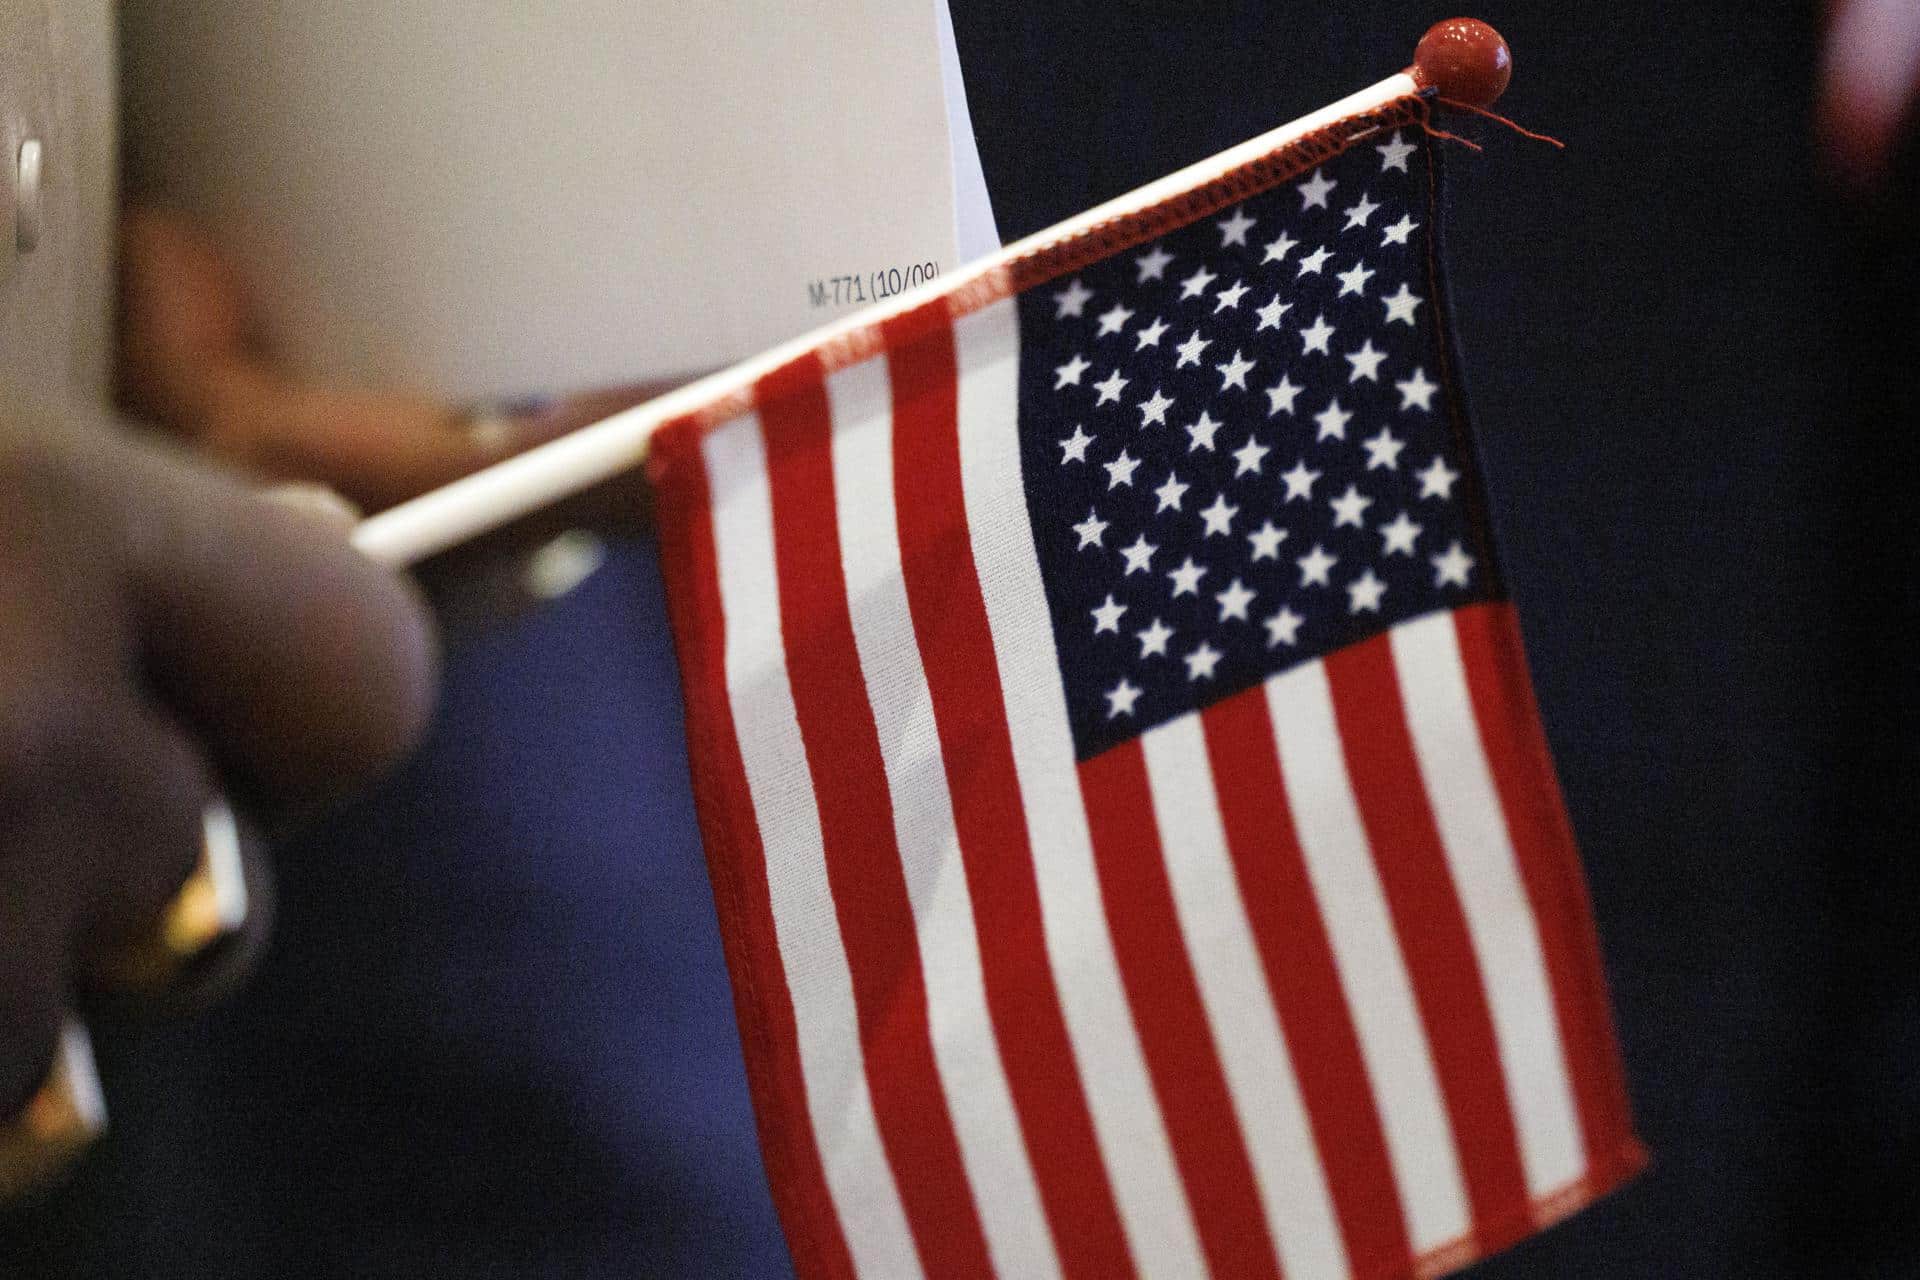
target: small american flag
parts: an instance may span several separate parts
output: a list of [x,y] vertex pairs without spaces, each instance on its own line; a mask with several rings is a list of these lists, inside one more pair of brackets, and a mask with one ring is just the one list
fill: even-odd
[[695,780],[771,1182],[805,1275],[1383,1277],[1435,1274],[1503,1247],[1608,1190],[1637,1167],[1580,874],[1496,568],[1442,320],[1425,103],[1409,96],[1099,226],[1038,245],[934,299],[809,349],[760,378],[750,398],[667,427],[651,460],[691,727]]

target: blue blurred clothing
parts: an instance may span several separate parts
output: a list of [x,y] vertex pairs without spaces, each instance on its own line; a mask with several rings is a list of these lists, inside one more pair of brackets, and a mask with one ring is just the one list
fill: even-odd
[[450,654],[438,723],[416,759],[383,787],[277,850],[280,908],[274,945],[249,989],[211,1022],[103,1042],[116,1137],[68,1196],[85,1207],[62,1232],[21,1233],[14,1260],[60,1276],[784,1276],[790,1265],[766,1188],[687,778],[677,678],[652,546],[614,545],[605,564],[569,595]]

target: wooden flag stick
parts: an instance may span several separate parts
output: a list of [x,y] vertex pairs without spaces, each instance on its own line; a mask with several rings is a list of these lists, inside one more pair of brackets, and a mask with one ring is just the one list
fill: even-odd
[[1487,25],[1463,18],[1436,24],[1421,41],[1412,67],[1325,107],[1026,238],[959,270],[866,308],[755,357],[571,433],[363,521],[353,535],[354,544],[369,557],[394,566],[407,566],[600,484],[644,462],[652,435],[664,424],[723,400],[745,396],[760,377],[814,348],[848,336],[999,271],[1025,255],[1196,186],[1341,119],[1431,87],[1447,98],[1484,107],[1497,98],[1511,72],[1506,44]]

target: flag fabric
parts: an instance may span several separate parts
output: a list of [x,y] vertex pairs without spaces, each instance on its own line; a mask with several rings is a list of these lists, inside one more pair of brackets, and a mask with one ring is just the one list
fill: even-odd
[[1610,1189],[1638,1167],[1583,886],[1494,553],[1442,307],[1428,103],[1407,96],[1069,235],[1040,238],[938,296],[833,336],[770,369],[750,392],[667,426],[650,460],[688,712],[693,774],[770,1181],[803,1276],[1388,1277],[1437,1274],[1504,1247]]

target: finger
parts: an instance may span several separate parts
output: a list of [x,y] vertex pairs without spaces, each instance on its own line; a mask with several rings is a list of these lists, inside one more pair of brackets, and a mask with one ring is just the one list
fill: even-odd
[[[643,383],[562,398],[543,410],[477,420],[430,399],[396,392],[352,391],[290,383],[257,366],[246,372],[228,372],[218,422],[201,443],[264,474],[317,481],[336,489],[367,511],[381,510],[612,415],[672,388],[673,383]],[[633,487],[642,489],[636,468]]]
[[469,430],[466,416],[430,398],[395,392],[353,391],[297,384],[254,366],[229,368],[219,375],[220,389],[212,398],[215,410],[195,441],[211,452],[270,478],[312,481],[332,487],[366,510],[376,511],[436,488],[499,460],[525,446],[518,435],[477,434]]
[[406,582],[354,552],[332,522],[247,493],[218,477],[160,455],[142,455],[129,482],[161,498],[127,532],[136,618],[147,668],[159,693],[207,747],[220,769],[265,800],[292,802],[347,789],[387,766],[408,748],[424,727],[432,702],[437,657],[425,611]]
[[147,936],[197,866],[203,838],[203,813],[219,792],[203,751],[168,719],[146,708],[130,708],[107,761],[84,792],[73,788],[62,821],[67,832],[94,831],[104,867],[101,882],[86,903],[80,926],[84,954]]
[[240,271],[189,218],[159,208],[132,206],[123,213],[120,229],[119,283],[120,357],[123,390],[155,416],[165,421],[195,416],[204,407],[181,397],[195,385],[180,372],[258,354],[253,308]]
[[[152,921],[192,869],[197,852],[200,811],[214,790],[203,754],[143,697],[135,661],[133,614],[126,604],[120,575],[101,552],[98,530],[69,530],[70,542],[54,557],[0,557],[0,667],[0,874],[15,895],[36,899],[35,911],[74,919],[79,928],[136,929]],[[41,545],[62,537],[62,526],[40,524]],[[21,524],[5,527],[3,545],[20,547]],[[15,486],[16,511],[39,504]]]
[[65,957],[65,919],[34,912],[27,897],[11,894],[0,900],[0,930],[4,930],[9,944],[0,950],[0,1043],[8,1047],[0,1056],[0,1119],[17,1115],[44,1079],[54,1051],[67,1002],[68,987]]
[[134,208],[123,217],[121,233],[120,387],[124,405],[157,425],[230,462],[273,478],[319,481],[370,509],[379,509],[457,478],[504,455],[510,443],[471,436],[459,412],[426,396],[348,391],[303,385],[276,372],[256,329],[255,311],[239,271],[204,232],[181,216],[152,208]]
[[69,987],[70,939],[98,871],[86,852],[48,840],[45,814],[33,805],[71,788],[71,779],[61,775],[71,743],[81,738],[65,732],[69,710],[48,699],[35,705],[0,688],[0,822],[0,971],[0,1099],[0,1118],[14,1115],[40,1082],[52,1053]]
[[0,698],[5,729],[0,736],[0,922],[0,1036],[0,1117],[8,1114],[40,1082],[73,987],[76,959],[96,945],[149,928],[193,866],[198,846],[198,812],[209,785],[195,752],[134,701],[129,686],[101,682],[91,660],[94,652],[86,638],[74,636],[66,651],[47,664],[30,651],[9,646],[9,656],[21,662]]

